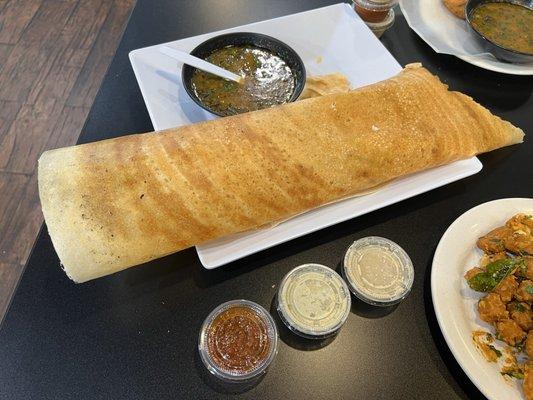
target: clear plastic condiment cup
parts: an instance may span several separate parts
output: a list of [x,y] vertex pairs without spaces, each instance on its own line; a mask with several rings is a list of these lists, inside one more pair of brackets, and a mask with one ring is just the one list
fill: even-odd
[[410,293],[414,280],[414,269],[411,259],[403,249],[396,243],[386,238],[372,236],[356,240],[348,249],[345,255],[342,269],[343,275],[347,282],[351,292],[362,301],[375,306],[389,306],[399,303]]
[[291,270],[281,281],[277,295],[277,309],[281,319],[290,330],[302,337],[314,339],[323,339],[334,335],[339,331],[346,321],[351,307],[351,299],[348,287],[342,278],[332,269],[319,264],[305,264]]
[[395,14],[393,9],[391,9],[384,20],[380,22],[365,22],[366,24],[378,38],[380,38],[386,30],[393,26],[395,19]]
[[[198,347],[200,357],[207,370],[220,380],[231,383],[245,382],[250,381],[265,373],[270,365],[276,357],[278,350],[278,333],[276,325],[271,315],[263,307],[256,303],[246,300],[233,300],[224,303],[215,308],[207,317],[204,322],[200,331]],[[214,322],[218,316],[233,308],[245,308],[255,314],[260,322],[264,326],[266,333],[260,338],[260,342],[268,342],[268,351],[264,358],[256,365],[245,371],[239,371],[226,368],[217,361],[213,354],[211,354],[209,346],[209,335],[214,334],[211,329]],[[229,339],[240,339],[248,333],[245,329],[236,329],[234,333],[235,337]],[[236,321],[237,326],[242,322]]]
[[353,0],[354,8],[358,14],[365,22],[369,22],[373,23],[382,22],[389,16],[391,10],[398,2],[398,0]]

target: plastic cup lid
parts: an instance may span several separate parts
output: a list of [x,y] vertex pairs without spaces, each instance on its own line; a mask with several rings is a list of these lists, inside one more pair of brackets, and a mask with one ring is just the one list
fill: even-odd
[[322,338],[333,334],[340,329],[348,317],[351,306],[351,299],[349,290],[343,279],[332,269],[319,264],[305,264],[295,268],[286,275],[280,285],[277,297],[277,305],[280,316],[289,329],[302,336],[310,338]]
[[414,267],[407,253],[397,243],[381,237],[365,237],[354,242],[348,249],[345,255],[343,269],[343,274],[347,281],[351,291],[358,298],[370,304],[386,306],[397,303],[406,297],[411,290],[414,280]]
[[[233,300],[222,304],[215,308],[207,317],[202,326],[199,337],[198,349],[203,363],[211,373],[222,380],[236,382],[251,379],[265,372],[277,354],[278,344],[278,333],[276,325],[271,315],[260,305],[247,300]],[[260,360],[254,365],[248,365],[244,368],[229,368],[221,364],[217,358],[226,360],[234,353],[234,349],[227,350],[226,344],[242,339],[247,340],[253,340],[259,342],[247,347],[249,351],[264,353],[259,356]],[[211,340],[210,335],[216,335],[214,326],[217,325],[218,317],[228,320],[232,318],[226,314],[233,309],[239,311],[245,316],[236,318],[229,331],[225,332],[219,340]],[[250,330],[242,326],[244,320],[251,316],[253,319],[248,327],[253,325],[260,326],[263,332],[259,333],[259,337],[250,336]],[[211,343],[215,343],[216,348],[212,349]],[[253,358],[257,354],[252,354]]]

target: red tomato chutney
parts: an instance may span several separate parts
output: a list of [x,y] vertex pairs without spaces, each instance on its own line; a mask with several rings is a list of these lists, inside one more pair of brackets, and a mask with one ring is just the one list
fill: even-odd
[[257,304],[243,300],[238,300],[225,303],[215,309],[208,317],[205,322],[200,335],[199,348],[201,357],[209,371],[220,378],[227,380],[241,380],[254,377],[264,372],[275,356],[277,349],[277,331],[274,321],[267,311]]

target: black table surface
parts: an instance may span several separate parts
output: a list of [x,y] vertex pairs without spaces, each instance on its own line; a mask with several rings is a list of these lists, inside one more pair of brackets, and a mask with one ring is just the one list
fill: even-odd
[[[78,286],[64,276],[46,230],[43,226],[0,332],[0,399],[211,399],[227,397],[276,399],[299,398],[326,399],[448,399],[484,398],[456,363],[444,341],[435,318],[429,286],[433,253],[441,236],[452,221],[469,208],[494,199],[510,197],[533,197],[533,141],[480,156],[484,169],[476,175],[369,214],[292,241],[210,272],[202,268],[193,249]],[[212,380],[204,370],[197,353],[198,332],[205,316],[218,304],[236,298],[251,299],[270,309],[279,282],[290,269],[305,262],[318,262],[337,269],[345,250],[355,239],[370,235],[384,236],[398,242],[411,256],[417,273],[411,295],[393,310],[372,309],[356,302],[346,324],[337,337],[327,344],[299,340],[279,324],[281,340],[278,357],[262,381],[251,387],[223,387]],[[153,129],[127,57],[132,49],[332,4],[326,0],[188,0],[139,0],[81,135],[80,143]],[[466,93],[498,115],[531,132],[533,123],[532,77],[509,76],[486,71],[449,56],[436,54],[410,30],[400,14],[393,28],[381,40],[402,65],[419,60],[453,89]]]

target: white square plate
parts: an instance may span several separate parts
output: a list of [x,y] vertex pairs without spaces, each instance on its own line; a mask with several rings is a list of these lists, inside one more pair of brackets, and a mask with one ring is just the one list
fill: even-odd
[[[346,75],[354,88],[377,82],[394,76],[401,70],[400,66],[349,5],[343,3],[327,7],[166,43],[177,49],[189,51],[208,38],[224,33],[238,31],[258,32],[278,38],[296,50],[306,65],[308,75],[317,75],[340,72]],[[287,241],[400,201],[476,173],[481,170],[482,165],[476,157],[399,179],[376,192],[362,197],[348,199],[307,212],[273,227],[216,240],[197,246],[198,255],[204,267],[211,269]],[[187,95],[181,83],[181,67],[174,61],[159,53],[155,45],[130,52],[130,60],[155,130],[161,130],[216,118],[196,105]]]

